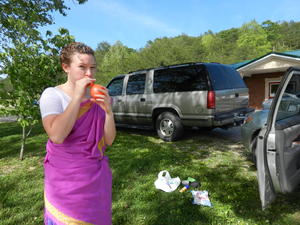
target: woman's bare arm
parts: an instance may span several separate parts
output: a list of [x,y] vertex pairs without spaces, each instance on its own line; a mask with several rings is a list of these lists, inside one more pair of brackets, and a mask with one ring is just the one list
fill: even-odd
[[62,143],[69,134],[71,131],[76,121],[79,112],[80,106],[80,104],[83,98],[86,88],[86,86],[90,83],[92,79],[86,77],[76,81],[71,101],[63,113],[56,115],[51,115],[47,116],[42,120],[43,124],[45,130],[52,142],[57,143],[57,144]]
[[104,128],[104,140],[107,145],[112,145],[113,142],[116,136],[116,129],[115,125],[114,116],[112,112],[108,113],[106,113],[106,118]]
[[60,114],[56,115],[50,115],[45,117],[42,121],[44,128],[49,137],[51,141],[57,144],[58,144],[62,143],[67,136],[68,136],[72,129],[76,121],[79,112],[80,106],[80,99],[73,99],[69,104],[64,112]]

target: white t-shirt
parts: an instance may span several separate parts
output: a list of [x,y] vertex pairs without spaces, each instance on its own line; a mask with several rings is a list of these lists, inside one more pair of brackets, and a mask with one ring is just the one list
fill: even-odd
[[66,108],[70,102],[71,98],[61,90],[59,88],[55,87],[49,87],[44,90],[40,98],[39,102],[40,110],[42,118],[43,118],[49,115],[58,114],[62,113]]

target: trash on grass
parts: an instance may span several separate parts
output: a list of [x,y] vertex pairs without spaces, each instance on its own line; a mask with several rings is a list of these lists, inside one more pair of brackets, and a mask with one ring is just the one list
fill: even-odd
[[187,180],[182,180],[181,184],[182,182],[182,185],[186,186],[184,185],[189,185],[190,182]]
[[186,185],[181,189],[178,191],[182,193],[183,192],[184,192],[189,189],[189,185]]
[[196,188],[201,186],[201,183],[199,182],[193,181],[195,182],[190,182],[190,187]]
[[191,177],[189,177],[186,179],[190,182],[195,182],[197,180]]
[[188,179],[186,180],[182,180],[181,184],[185,186],[187,185],[193,188],[196,188],[201,186],[201,183],[196,181],[194,178],[188,177]]
[[193,197],[194,198],[192,203],[194,204],[206,206],[212,207],[212,205],[210,201],[208,196],[208,192],[206,191],[196,191],[192,190],[191,192]]
[[173,178],[172,179],[168,171],[164,170],[159,172],[157,180],[154,183],[156,188],[162,190],[166,192],[171,192],[177,189],[177,188],[180,184],[181,181],[179,177]]

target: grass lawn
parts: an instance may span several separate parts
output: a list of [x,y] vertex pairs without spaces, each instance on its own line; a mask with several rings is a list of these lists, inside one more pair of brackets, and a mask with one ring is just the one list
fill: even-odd
[[[287,196],[279,196],[272,206],[265,211],[261,211],[256,175],[256,170],[252,163],[248,161],[243,146],[239,143],[212,137],[205,131],[188,132],[183,140],[172,143],[166,143],[160,140],[153,131],[124,129],[119,129],[115,143],[107,151],[113,173],[113,225],[174,225],[227,224],[300,224],[300,192]],[[22,161],[18,160],[21,130],[15,122],[9,123],[0,123],[0,225],[43,224],[43,160],[45,153],[45,143],[48,139],[40,125],[36,126],[27,142],[25,153],[25,159]],[[207,207],[192,204],[192,194],[188,191],[181,194],[178,190],[168,193],[155,189],[154,183],[160,170],[168,170],[173,178],[179,176],[182,180],[192,177],[201,182],[202,186],[196,190],[207,190],[213,207]]]

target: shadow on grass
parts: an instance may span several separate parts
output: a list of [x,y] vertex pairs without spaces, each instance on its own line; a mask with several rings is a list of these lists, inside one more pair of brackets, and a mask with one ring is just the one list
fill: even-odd
[[[236,142],[240,142],[241,140],[240,126],[236,126],[228,129],[204,127],[205,128],[186,128],[185,127],[183,137],[179,140],[187,140],[192,139],[196,137],[213,137]],[[130,133],[149,136],[158,137],[156,130],[150,127],[139,127],[135,128],[127,127],[121,126],[123,127],[118,127],[118,130],[123,131]]]
[[[253,167],[243,167],[245,159],[241,156],[233,157],[235,153],[231,146],[237,143],[230,141],[222,141],[211,137],[189,134],[191,138],[185,138],[181,141],[173,143],[166,143],[157,138],[155,131],[147,130],[121,129],[116,141],[108,151],[113,172],[113,224],[151,224],[155,225],[166,224],[182,224],[186,225],[193,224],[235,224],[239,221],[251,224],[275,224],[278,219],[282,221],[285,216],[296,212],[300,210],[300,202],[296,199],[280,196],[269,209],[262,212],[259,197],[256,176]],[[171,193],[166,193],[155,189],[154,185],[158,172],[167,169],[173,177],[179,176],[182,180],[188,177],[193,177],[202,182],[202,187],[197,190],[208,190],[214,208],[192,205],[191,192],[181,193],[177,190]],[[207,160],[216,155],[211,145],[218,147],[218,154],[224,154],[224,161],[211,165]]]

